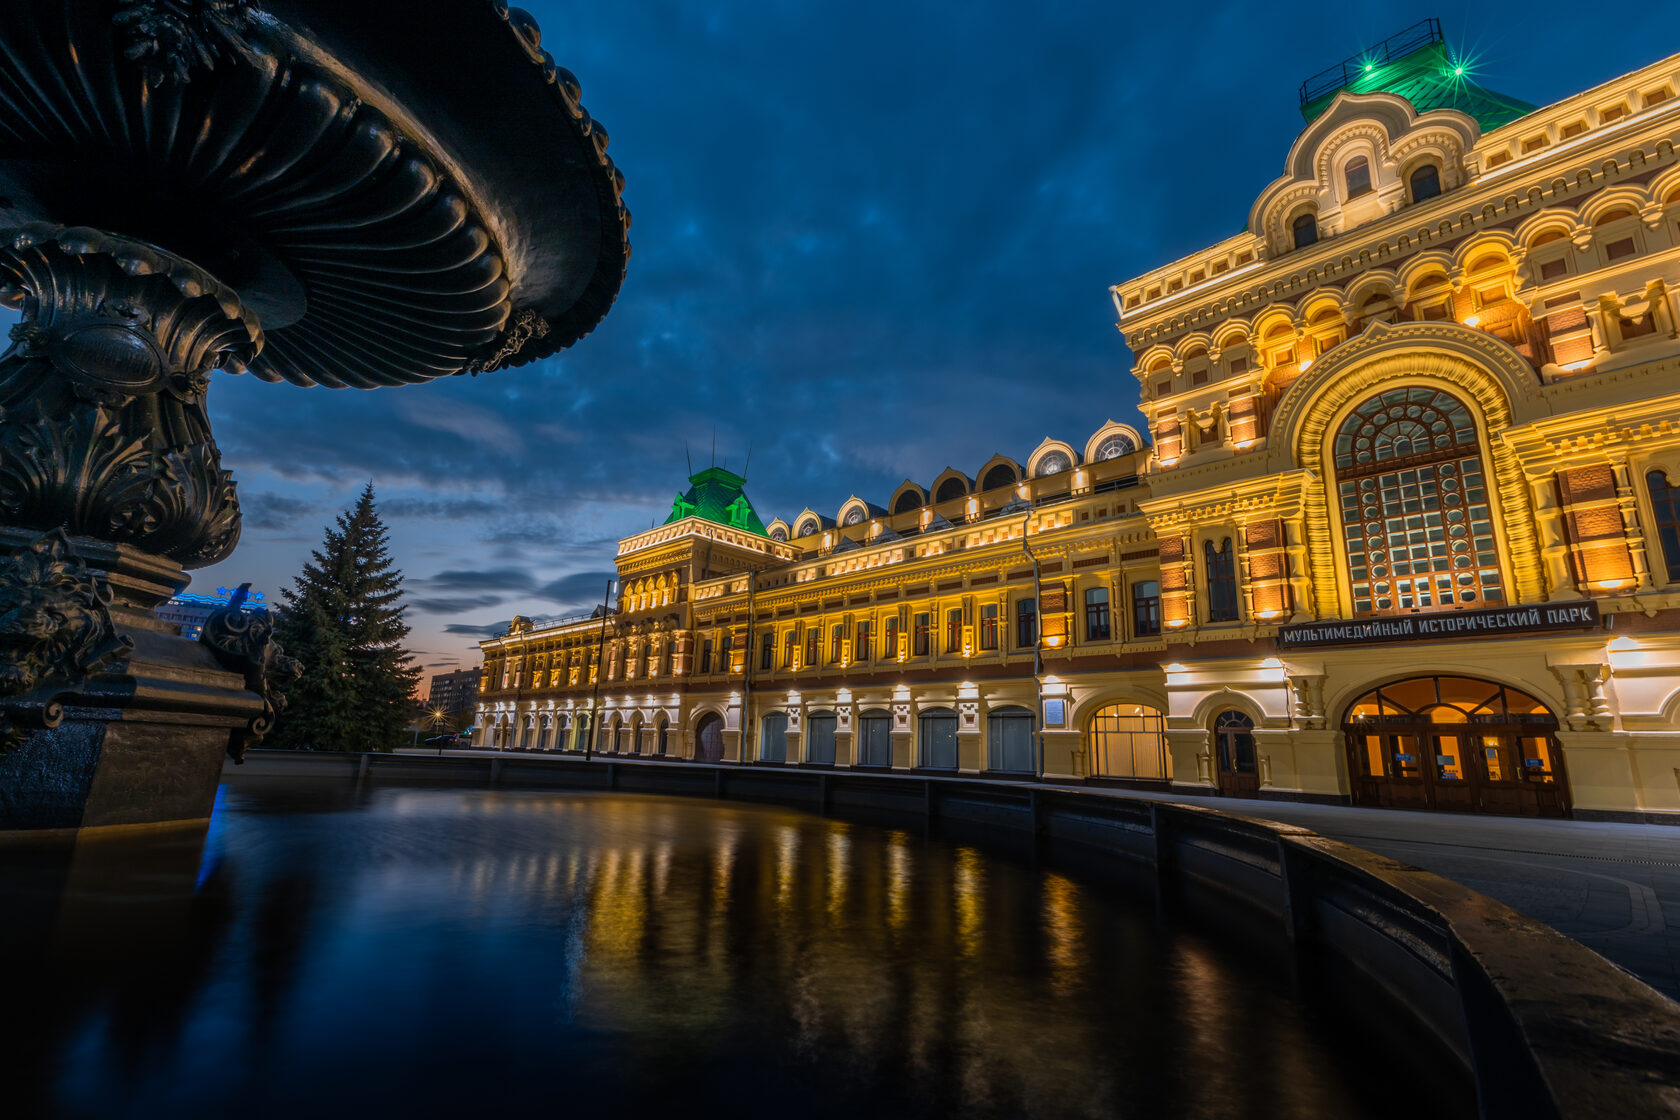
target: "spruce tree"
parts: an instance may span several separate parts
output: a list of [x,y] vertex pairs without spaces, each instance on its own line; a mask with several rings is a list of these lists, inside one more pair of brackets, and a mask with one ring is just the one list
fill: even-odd
[[374,489],[370,481],[353,507],[338,516],[336,528],[328,526],[323,543],[289,589],[281,590],[285,603],[276,633],[286,650],[304,662],[304,674],[288,691],[288,705],[276,724],[276,746],[340,750],[390,750],[400,742],[412,714],[412,696],[420,674],[402,644],[410,630],[403,617],[401,572],[393,568],[388,552],[388,534],[375,508]]

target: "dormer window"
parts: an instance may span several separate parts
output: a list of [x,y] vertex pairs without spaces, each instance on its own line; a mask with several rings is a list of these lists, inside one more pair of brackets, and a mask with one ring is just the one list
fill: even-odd
[[[1358,156],[1348,162],[1344,170],[1345,198],[1350,200],[1372,191],[1370,165],[1366,156]],[[1297,236],[1297,248],[1302,244]]]
[[1424,164],[1412,172],[1409,182],[1412,202],[1417,203],[1438,196],[1441,192],[1439,169],[1433,164]]
[[1294,248],[1299,249],[1307,247],[1317,242],[1318,238],[1318,232],[1316,215],[1312,210],[1298,215],[1291,224]]

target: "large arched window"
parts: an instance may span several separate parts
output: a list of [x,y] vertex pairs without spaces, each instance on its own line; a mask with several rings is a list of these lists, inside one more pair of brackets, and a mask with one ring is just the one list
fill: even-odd
[[1164,737],[1164,717],[1157,709],[1139,704],[1120,703],[1103,706],[1091,717],[1086,729],[1086,745],[1092,776],[1100,777],[1160,780],[1170,777]]
[[1468,406],[1449,394],[1432,388],[1412,387],[1387,391],[1362,403],[1338,428],[1334,450],[1339,504],[1356,614],[1382,614],[1451,607],[1475,607],[1504,602],[1490,499],[1474,420]]
[[1014,468],[1006,463],[999,463],[990,469],[985,475],[981,485],[981,490],[990,490],[1012,485],[1017,481]]
[[1348,162],[1344,168],[1345,198],[1351,199],[1371,192],[1373,188],[1369,160],[1364,156],[1357,156]]
[[1666,473],[1660,470],[1648,471],[1646,478],[1667,578],[1671,582],[1680,581],[1680,486],[1672,485]]
[[1293,221],[1291,227],[1294,248],[1299,249],[1312,245],[1318,240],[1318,231],[1316,214],[1310,210],[1297,216]]
[[911,511],[920,507],[923,503],[920,493],[915,490],[907,490],[900,494],[895,503],[893,512],[897,514]]
[[1418,203],[1437,196],[1441,193],[1439,169],[1433,164],[1424,164],[1412,172],[1409,181],[1412,203]]

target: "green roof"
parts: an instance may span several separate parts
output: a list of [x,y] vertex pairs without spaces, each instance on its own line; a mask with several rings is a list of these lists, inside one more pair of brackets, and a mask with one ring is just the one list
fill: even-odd
[[710,467],[689,477],[690,489],[676,498],[665,525],[691,517],[696,517],[762,536],[768,536],[767,530],[744,492],[745,478],[719,467]]
[[1428,20],[1307,80],[1301,88],[1301,112],[1308,123],[1320,115],[1343,90],[1353,93],[1387,92],[1406,98],[1420,114],[1439,109],[1454,109],[1473,117],[1485,133],[1535,111],[1534,105],[1485,89],[1471,79],[1462,60],[1455,58],[1441,35],[1438,21]]

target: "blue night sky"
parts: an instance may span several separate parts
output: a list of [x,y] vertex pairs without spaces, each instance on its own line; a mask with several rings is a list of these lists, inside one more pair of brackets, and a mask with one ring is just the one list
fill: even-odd
[[831,515],[852,492],[881,504],[905,476],[926,484],[948,464],[971,474],[996,450],[1022,459],[1047,434],[1080,444],[1107,417],[1139,424],[1130,355],[1116,330],[1107,287],[1237,232],[1302,126],[1295,97],[1302,79],[1425,16],[1438,15],[1484,86],[1542,105],[1660,58],[1673,44],[1559,3],[1533,3],[1514,21],[1492,6],[1340,5],[1334,19],[1277,17],[1287,9],[1255,4],[575,3],[523,0],[545,29],[544,47],[581,79],[586,106],[608,128],[634,219],[630,271],[615,309],[591,336],[558,357],[521,370],[372,392],[301,389],[218,375],[210,397],[215,434],[241,485],[246,531],[233,559],[194,575],[194,591],[251,580],[273,598],[365,481],[374,480],[408,590],[417,659],[429,670],[477,665],[475,641],[517,613],[553,617],[599,603],[617,539],[664,518],[685,480],[684,441],[704,467],[715,429],[719,459],[738,469],[751,445],[749,493],[765,521],[810,507]]

